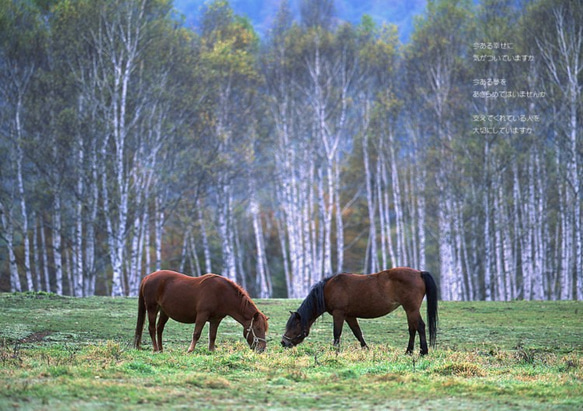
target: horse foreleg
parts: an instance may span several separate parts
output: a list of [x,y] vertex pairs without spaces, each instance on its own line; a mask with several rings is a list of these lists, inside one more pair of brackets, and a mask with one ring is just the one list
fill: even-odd
[[360,343],[362,348],[368,348],[368,347],[365,341],[357,320],[355,317],[350,317],[345,319],[351,329],[353,333],[356,338]]
[[163,351],[162,336],[165,326],[169,318],[167,314],[162,310],[161,309],[156,332],[157,330],[158,351],[161,352]]
[[343,314],[335,313],[333,313],[333,328],[334,340],[333,345],[338,348],[340,344],[340,339],[345,318]]
[[192,339],[188,352],[189,353],[193,352],[196,346],[197,342],[200,338],[203,329],[207,319],[204,316],[204,318],[199,314],[197,317]]
[[209,332],[209,351],[214,351],[215,349],[215,342],[217,335],[218,328],[221,321],[221,319],[217,319],[219,320],[214,320],[210,321]]

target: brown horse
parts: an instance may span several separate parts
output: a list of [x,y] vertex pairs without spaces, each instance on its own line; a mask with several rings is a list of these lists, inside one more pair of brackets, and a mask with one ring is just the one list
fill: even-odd
[[[224,317],[230,316],[244,327],[244,336],[251,348],[263,353],[266,346],[266,334],[268,327],[268,319],[256,306],[247,293],[238,285],[229,279],[213,274],[207,274],[200,277],[192,277],[172,271],[163,270],[152,273],[143,279],[140,287],[138,313],[134,342],[134,346],[139,349],[143,330],[146,312],[149,320],[149,331],[153,346],[154,352],[162,351],[162,335],[166,322],[171,318],[182,323],[196,324],[188,353],[193,351],[201,335],[202,330],[206,322],[210,322],[209,339],[209,350],[214,351],[218,326]],[[157,325],[155,320],[159,312],[160,314]]]
[[433,278],[428,272],[424,272],[404,267],[392,269],[369,275],[349,274],[339,274],[325,279],[315,284],[296,312],[291,312],[281,344],[285,347],[292,347],[300,343],[308,336],[310,328],[316,319],[326,311],[333,316],[334,330],[334,345],[339,346],[343,324],[345,320],[363,348],[367,346],[356,318],[375,318],[386,315],[401,305],[404,309],[408,319],[409,337],[407,353],[413,353],[415,333],[419,333],[422,356],[427,354],[428,350],[424,323],[420,314],[420,307],[425,295],[427,296],[427,313],[431,346],[435,347],[438,314],[437,287]]

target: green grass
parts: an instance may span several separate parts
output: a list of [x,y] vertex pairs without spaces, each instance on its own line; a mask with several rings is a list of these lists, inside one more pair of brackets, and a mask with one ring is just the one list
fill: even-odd
[[256,300],[257,305],[270,319],[268,352],[260,355],[250,351],[242,337],[243,328],[231,319],[224,320],[219,329],[217,352],[207,351],[207,328],[194,354],[186,354],[193,326],[169,321],[165,331],[165,353],[153,354],[146,330],[141,351],[132,348],[137,299],[114,299],[103,297],[76,299],[46,294],[0,294],[0,409],[38,410],[69,409],[248,409],[432,409],[436,410],[531,409],[583,409],[583,302],[492,302],[440,303],[440,323],[437,348],[424,357],[404,355],[408,337],[405,315],[401,309],[385,318],[360,321],[369,350],[362,350],[346,326],[340,351],[333,349],[331,316],[326,315],[315,323],[310,335],[302,345],[290,350],[280,348],[280,339],[289,311],[300,305],[298,300]]

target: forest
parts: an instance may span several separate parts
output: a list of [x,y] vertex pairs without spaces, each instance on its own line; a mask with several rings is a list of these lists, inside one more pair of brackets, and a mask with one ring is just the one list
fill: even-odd
[[430,271],[439,282],[441,300],[530,300],[583,299],[583,132],[583,5],[573,0],[429,0],[406,44],[400,42],[397,27],[363,16],[359,24],[346,23],[335,17],[333,0],[300,1],[300,18],[292,17],[289,0],[283,0],[268,32],[259,37],[248,18],[235,14],[227,0],[206,2],[198,27],[188,27],[169,0],[0,0],[0,291],[44,291],[80,297],[97,295],[136,296],[142,276],[163,267],[197,276],[210,271],[237,281],[255,297],[304,297],[313,283],[338,272],[370,273],[401,265]]

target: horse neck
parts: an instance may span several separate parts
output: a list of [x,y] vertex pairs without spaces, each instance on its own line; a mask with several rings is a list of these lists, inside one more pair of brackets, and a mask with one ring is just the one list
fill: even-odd
[[241,298],[243,299],[238,306],[234,308],[232,313],[230,313],[230,316],[242,325],[245,326],[249,323],[254,316],[259,310],[249,301],[247,297],[242,295]]
[[326,311],[324,295],[323,293],[324,287],[328,279],[325,279],[312,288],[310,292],[299,308],[298,311],[304,325],[309,329],[316,320],[319,317]]
[[308,331],[316,320],[318,318],[323,314],[323,310],[321,313],[315,306],[311,305],[302,305],[298,310],[302,323],[303,328],[307,327]]
[[313,324],[322,314],[322,313],[319,314],[315,312],[311,311],[309,312],[305,312],[304,315],[300,314],[302,319],[302,323],[303,328],[305,326],[309,330]]

